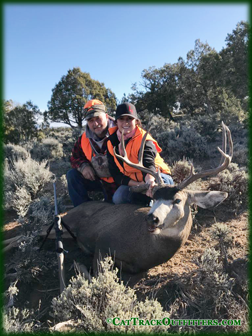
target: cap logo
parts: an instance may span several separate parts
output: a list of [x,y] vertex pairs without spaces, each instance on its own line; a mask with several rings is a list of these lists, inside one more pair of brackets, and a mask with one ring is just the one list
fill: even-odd
[[132,113],[133,113],[133,109],[132,111],[131,107],[129,107],[129,111]]

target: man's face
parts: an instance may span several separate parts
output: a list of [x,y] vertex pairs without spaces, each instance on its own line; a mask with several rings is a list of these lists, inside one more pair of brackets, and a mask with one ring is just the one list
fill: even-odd
[[100,138],[102,138],[106,135],[108,122],[108,115],[105,113],[101,113],[100,115],[87,120],[87,124],[88,124],[90,130],[94,133]]

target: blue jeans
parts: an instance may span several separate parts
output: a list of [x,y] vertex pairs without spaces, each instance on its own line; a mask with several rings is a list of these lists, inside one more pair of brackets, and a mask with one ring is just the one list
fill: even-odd
[[69,195],[74,206],[75,207],[81,204],[81,203],[91,201],[91,199],[88,195],[88,191],[102,191],[104,195],[105,199],[105,201],[107,200],[107,196],[106,191],[105,191],[101,181],[99,180],[92,181],[84,178],[82,174],[76,169],[71,169],[71,170],[67,172],[66,176],[68,185],[68,189]]
[[[113,196],[112,200],[114,204],[131,203],[138,203],[146,205],[149,205],[151,198],[143,194],[139,193],[134,193],[130,192],[130,188],[129,186],[121,185],[116,191]],[[165,184],[171,185],[175,185],[174,184],[172,177],[169,175],[161,173],[161,176]]]

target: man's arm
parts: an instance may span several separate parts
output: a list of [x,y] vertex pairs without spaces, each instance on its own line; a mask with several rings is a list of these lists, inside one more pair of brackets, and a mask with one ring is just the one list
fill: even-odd
[[71,166],[81,172],[84,178],[88,179],[92,181],[95,180],[95,173],[89,161],[83,151],[81,145],[81,136],[80,136],[74,146],[70,160]]
[[86,157],[81,147],[81,136],[80,136],[74,146],[72,152],[70,159],[70,161],[72,168],[78,169],[83,163],[89,164],[89,160]]

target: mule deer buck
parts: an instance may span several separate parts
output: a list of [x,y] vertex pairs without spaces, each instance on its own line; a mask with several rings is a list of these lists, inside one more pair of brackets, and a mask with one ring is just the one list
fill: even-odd
[[[169,260],[185,243],[191,231],[192,219],[190,205],[195,204],[203,208],[214,207],[227,198],[228,193],[217,191],[194,191],[184,189],[190,184],[200,178],[217,174],[227,168],[232,159],[233,151],[233,146],[230,129],[222,122],[223,133],[222,150],[218,147],[221,154],[221,160],[218,167],[195,174],[192,164],[190,176],[175,186],[164,185],[158,171],[154,173],[143,166],[142,161],[146,136],[143,140],[139,154],[139,163],[133,163],[128,160],[123,140],[122,138],[123,157],[115,153],[117,157],[129,165],[154,176],[157,183],[154,187],[154,202],[152,207],[143,207],[133,204],[123,204],[115,205],[103,202],[90,202],[84,203],[71,210],[63,217],[65,222],[76,236],[79,245],[85,254],[92,257],[94,275],[97,271],[97,261],[108,254],[114,257],[115,266],[122,270],[124,280],[132,277],[134,283],[147,271],[151,268]],[[147,191],[148,185],[131,188],[136,192],[143,192],[143,188]],[[227,137],[229,145],[229,154],[227,154]]]

